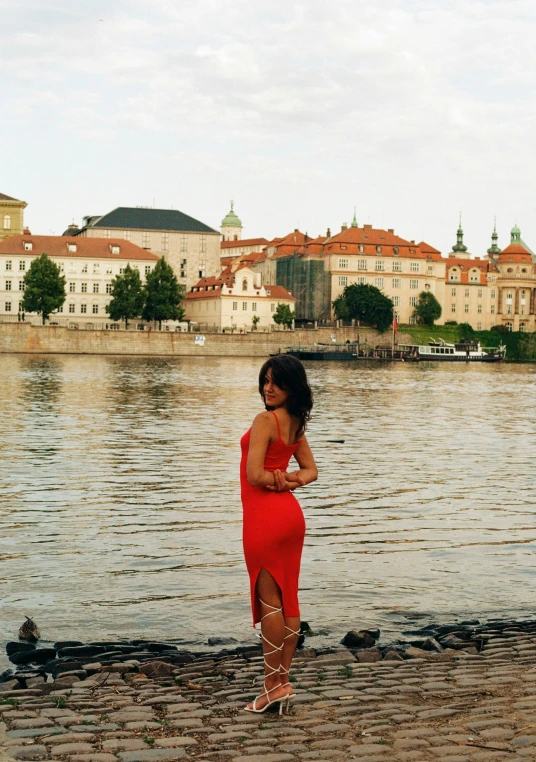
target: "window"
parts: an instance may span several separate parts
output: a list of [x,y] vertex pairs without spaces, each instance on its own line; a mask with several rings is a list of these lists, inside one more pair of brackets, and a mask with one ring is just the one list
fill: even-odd
[[12,304],[11,302],[5,302],[5,312],[11,312],[11,308]]
[[111,274],[113,273],[113,269],[111,265],[107,265],[106,268],[106,274]]
[[124,274],[125,269],[124,267],[120,267],[119,269],[119,273],[120,275]]
[[512,314],[512,306],[511,304],[507,304],[506,309],[506,313],[508,314]]
[[147,230],[142,233],[142,245],[145,249],[150,247],[150,234]]
[[144,269],[145,275],[148,275],[151,271],[151,267],[150,265],[146,265]]
[[248,283],[247,278],[243,278],[242,283],[242,291],[247,291],[248,289]]
[[5,290],[8,291],[12,290],[12,281],[10,280],[6,280],[5,283]]
[[338,267],[341,269],[348,269],[349,265],[349,260],[346,258],[339,258],[338,263]]
[[521,332],[525,332],[526,328],[526,324],[522,322],[519,325],[519,331]]
[[359,276],[357,279],[357,283],[361,285],[365,285],[367,282],[367,278],[364,276]]
[[200,278],[204,278],[206,274],[204,269],[200,269],[198,272],[198,277]]
[[477,324],[477,330],[482,330],[482,324],[483,323],[479,322]]
[[205,234],[201,234],[200,237],[200,253],[206,253],[207,249],[206,236]]
[[358,260],[358,270],[366,270],[367,268],[367,264],[366,260],[362,259]]
[[459,281],[459,274],[457,270],[451,270],[449,274],[449,280],[452,281]]
[[455,286],[451,290],[451,294],[452,296],[456,296],[457,291]]
[[398,246],[394,246],[393,248],[393,252],[394,256],[398,256],[399,254],[399,248]]
[[5,231],[11,229],[11,219],[10,215],[4,215],[3,226]]
[[491,314],[495,314],[495,305],[491,305],[491,306],[490,310]]
[[112,285],[111,283],[107,283],[106,286],[106,294],[111,294],[112,292]]
[[82,271],[81,269],[82,274],[87,274],[88,270],[88,264],[86,263],[85,262],[82,266]]
[[506,326],[507,330],[511,332],[513,329],[513,324],[510,322],[506,322]]
[[72,243],[68,243],[67,246],[68,251],[71,252],[76,252],[77,250],[77,245]]
[[169,246],[169,233],[165,232],[163,232],[161,238],[161,250],[163,251],[167,251]]
[[482,305],[480,302],[477,307],[477,311],[478,313],[482,313]]
[[80,305],[80,312],[83,314],[87,313],[87,303],[86,305],[85,303]]
[[360,254],[363,254],[364,252],[364,245],[360,243],[358,249]]
[[385,269],[385,261],[383,260],[376,260],[375,263],[375,270],[378,271],[384,271]]
[[243,311],[247,311],[248,302],[247,304],[247,302],[243,302],[242,305],[242,309]]
[[375,279],[375,286],[380,289],[384,288],[384,278],[378,277],[376,278]]
[[393,271],[396,272],[401,272],[402,270],[402,265],[401,261],[395,261],[392,263],[393,267]]
[[416,279],[410,279],[410,289],[418,289],[419,287],[419,281]]
[[416,296],[413,296],[409,297],[409,305],[413,307],[416,307],[417,305],[417,298]]
[[69,303],[68,308],[69,313],[73,314],[75,311],[75,304],[73,303]]
[[232,304],[232,310],[235,311],[238,309],[238,302],[234,301]]
[[348,276],[338,276],[338,282],[339,286],[347,286],[348,284]]
[[87,286],[88,284],[84,282],[85,283],[81,283],[81,292],[83,293],[87,293]]
[[271,303],[270,308],[270,309],[272,313],[275,312],[275,303]]
[[33,249],[33,243],[31,242],[24,242],[23,245],[23,249],[26,251],[32,251]]
[[93,283],[93,293],[99,293],[99,283]]
[[428,274],[434,274],[435,270],[434,266],[432,265],[428,265],[427,270]]
[[393,278],[392,281],[392,287],[393,289],[397,289],[401,288],[401,279],[399,278]]
[[400,296],[393,296],[392,299],[393,304],[395,307],[399,307],[400,305]]
[[22,280],[20,281],[19,282],[19,291],[24,291],[25,289],[25,284],[23,280]]
[[456,312],[456,305],[457,304],[453,303],[451,305],[451,312],[454,313]]
[[186,277],[187,259],[181,259],[180,262],[180,275],[181,279]]
[[60,261],[59,268],[60,273],[63,273],[64,271],[64,263]]
[[418,262],[410,262],[410,272],[419,272],[420,267],[420,263]]
[[112,231],[110,230],[106,230],[106,236],[107,238],[111,238],[112,236]]
[[97,304],[93,304],[92,307],[92,313],[94,314],[98,314],[99,310],[99,305]]
[[470,273],[470,282],[479,282],[480,278],[479,275],[479,271],[475,270]]
[[483,294],[483,291],[480,287],[478,290],[478,298],[482,298]]
[[469,304],[465,303],[464,306],[464,311],[465,313],[469,313]]
[[112,245],[111,248],[111,253],[114,255],[119,255],[120,253],[120,246],[114,245]]
[[5,270],[7,271],[11,271],[12,269],[12,260],[6,260],[5,266]]
[[256,312],[257,310],[257,303],[255,302],[253,303],[252,304],[252,311]]
[[129,230],[125,230],[123,233],[123,235],[124,239],[129,241],[131,236],[131,232]]
[[493,289],[491,291],[491,298],[496,298],[496,291],[497,290]]
[[24,260],[20,260],[19,263],[19,271],[25,271],[26,269],[26,261]]
[[55,311],[58,313],[63,313],[63,305],[62,305]]
[[347,246],[346,245],[342,245],[340,246],[341,250],[346,250],[347,248]]
[[376,245],[376,252],[379,254],[383,253],[382,252],[382,248],[379,244],[377,247]]
[[100,272],[100,263],[93,263],[93,267],[92,268],[93,274],[99,274]]
[[188,243],[187,234],[181,234],[180,239],[180,251],[183,252],[187,252],[188,248]]
[[470,292],[469,288],[466,288],[465,291],[465,296],[466,298],[470,296]]

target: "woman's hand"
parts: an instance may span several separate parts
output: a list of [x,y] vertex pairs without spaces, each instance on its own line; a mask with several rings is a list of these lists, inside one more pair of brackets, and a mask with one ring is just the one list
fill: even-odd
[[304,485],[304,481],[298,472],[289,473],[280,471],[279,468],[273,471],[274,481],[274,486],[268,485],[265,488],[271,491],[281,492],[286,491],[292,491],[297,488]]

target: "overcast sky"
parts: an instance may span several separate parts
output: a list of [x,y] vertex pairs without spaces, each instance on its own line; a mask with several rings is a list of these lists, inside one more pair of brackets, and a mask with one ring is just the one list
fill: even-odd
[[315,236],[351,220],[355,204],[358,222],[393,228],[404,238],[427,241],[447,254],[455,240],[459,211],[463,214],[465,241],[473,255],[485,255],[496,214],[500,246],[505,246],[516,220],[528,245],[536,248],[535,179],[536,151],[536,3],[532,0],[315,0],[127,0],[34,0],[0,0],[0,63],[2,80],[0,192],[28,201],[25,219],[33,233],[58,234],[85,215],[103,214],[120,205],[177,208],[218,229],[233,197],[247,237],[284,235],[296,227]]

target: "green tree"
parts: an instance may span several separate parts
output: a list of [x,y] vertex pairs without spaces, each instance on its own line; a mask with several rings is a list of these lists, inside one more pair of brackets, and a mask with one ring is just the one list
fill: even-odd
[[144,292],[140,277],[139,271],[127,265],[123,274],[119,274],[112,280],[111,287],[111,300],[107,307],[107,311],[113,321],[124,320],[127,328],[129,320],[140,316],[144,307]]
[[148,321],[158,321],[160,330],[163,320],[182,320],[185,311],[181,304],[185,294],[185,287],[179,283],[171,267],[162,256],[154,268],[147,276],[144,290],[145,294],[145,305],[143,311],[143,318]]
[[387,330],[393,322],[393,302],[374,286],[362,284],[353,284],[345,287],[342,296],[343,303],[335,300],[334,306],[337,316],[345,315],[345,319],[355,319],[364,324],[374,326],[381,332]]
[[292,311],[288,304],[278,303],[277,308],[273,315],[273,319],[275,323],[290,328],[295,317],[295,312]]
[[254,314],[252,318],[252,328],[253,330],[257,330],[257,326],[260,321],[260,317]]
[[467,337],[472,336],[475,332],[471,324],[466,322],[458,324],[458,330],[460,339],[463,339]]
[[59,267],[44,253],[38,258],[33,260],[24,277],[24,294],[21,306],[25,312],[33,312],[41,314],[43,326],[51,313],[63,306],[66,297],[65,288],[65,278],[61,273]]
[[418,322],[427,326],[432,326],[436,320],[440,318],[442,313],[442,309],[440,303],[431,291],[422,291],[419,295],[413,315],[417,318]]
[[342,293],[332,302],[334,312],[337,319],[344,320],[348,320],[350,319],[348,306],[344,297]]

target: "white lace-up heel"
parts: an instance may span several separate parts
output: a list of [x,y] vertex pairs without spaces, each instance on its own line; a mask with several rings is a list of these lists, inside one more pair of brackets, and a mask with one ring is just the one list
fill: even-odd
[[[252,709],[247,706],[243,710],[254,713],[263,713],[272,705],[279,704],[279,714],[282,714],[284,704],[288,705],[287,696],[279,697],[271,701],[269,694],[282,686],[280,684],[271,689],[266,689],[266,678],[279,673],[280,668],[273,667],[267,662],[266,657],[273,654],[282,652],[283,645],[277,647],[266,638],[261,631],[260,638],[273,648],[273,651],[263,653],[263,660],[266,667],[272,671],[265,673],[265,678],[263,684],[263,691],[252,701]],[[266,603],[259,598],[260,603],[273,610],[261,617],[261,628],[262,626],[262,621],[269,616],[282,612],[282,608],[274,607]],[[257,709],[256,705],[257,701],[266,696],[267,702],[262,708]]]

